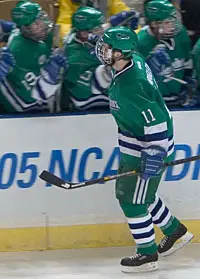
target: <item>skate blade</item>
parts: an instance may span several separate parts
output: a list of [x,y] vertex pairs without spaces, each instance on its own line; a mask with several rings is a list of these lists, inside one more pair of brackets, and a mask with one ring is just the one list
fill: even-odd
[[124,273],[141,273],[155,271],[159,269],[159,267],[158,262],[153,262],[149,263],[143,264],[140,266],[122,266],[121,264],[121,271]]
[[192,233],[188,232],[187,231],[185,235],[184,235],[178,240],[179,242],[174,244],[174,246],[172,248],[165,252],[158,255],[165,257],[170,255],[178,250],[190,242],[194,237],[194,235]]

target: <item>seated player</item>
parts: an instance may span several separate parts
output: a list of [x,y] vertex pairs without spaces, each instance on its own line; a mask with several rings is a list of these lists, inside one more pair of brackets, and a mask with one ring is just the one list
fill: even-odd
[[[11,35],[7,46],[9,50],[9,55],[7,50],[6,55],[2,55],[0,58],[0,65],[5,70],[1,72],[5,75],[0,79],[0,102],[3,107],[5,112],[32,112],[45,110],[52,111],[52,107],[54,106],[55,96],[61,85],[63,73],[66,68],[66,59],[63,54],[56,53],[52,53],[52,43],[53,39],[52,28],[52,24],[48,17],[37,3],[25,1],[20,1],[12,11],[12,18],[17,27]],[[14,59],[14,63],[10,56],[10,53]],[[9,63],[13,63],[12,67]],[[5,78],[3,77],[7,74]]]
[[110,0],[106,1],[92,0],[61,0],[59,3],[59,13],[57,23],[60,24],[61,28],[61,38],[65,38],[63,37],[70,31],[72,26],[71,21],[72,16],[76,11],[79,7],[88,6],[101,10],[105,16],[106,13],[108,19],[109,18],[114,15],[121,12],[130,10],[128,6],[121,0]]
[[104,28],[108,28],[111,24],[115,26],[115,25],[124,24],[128,25],[132,28],[136,28],[138,23],[138,15],[132,11],[123,12],[113,16],[110,20],[110,24],[105,23],[103,13],[98,10],[91,7],[82,7],[77,10],[72,17],[72,30],[66,38],[64,44],[65,54],[68,60],[69,69],[65,76],[64,82],[62,100],[61,102],[63,110],[68,108],[69,97],[75,109],[84,110],[89,108],[108,107],[108,102],[107,89],[111,83],[111,79],[110,70],[102,65],[100,63],[95,54],[95,45],[99,35],[103,33]]
[[[172,3],[177,7],[180,12],[180,13],[182,20],[183,25],[186,27],[188,33],[192,43],[192,47],[196,43],[200,34],[200,1],[198,0],[168,0]],[[152,0],[145,0],[144,3],[145,4]]]
[[68,70],[66,73],[63,84],[63,91],[62,89],[63,96],[62,105],[69,97],[73,107],[79,110],[83,110],[96,107],[108,107],[109,103],[107,92],[107,90],[111,83],[112,78],[109,70],[103,65],[102,66],[95,54],[96,37],[103,33],[102,25],[104,22],[103,14],[99,11],[93,8],[87,7],[77,9],[72,18],[72,31],[64,45],[65,54],[68,60]]
[[[145,4],[145,9],[144,13],[148,25],[138,33],[138,49],[149,65],[157,81],[159,88],[168,106],[191,106],[195,105],[195,101],[191,98],[191,91],[195,87],[195,83],[192,77],[192,70],[191,47],[190,40],[185,29],[180,22],[180,18],[177,14],[176,8],[168,0],[151,0]],[[173,79],[176,78],[183,81],[183,82]],[[187,85],[183,85],[184,80]]]
[[[136,243],[136,253],[130,257],[126,257],[121,260],[121,267],[123,272],[139,272],[152,271],[158,269],[158,254],[163,255],[168,255],[189,242],[193,236],[181,222],[177,218],[172,215],[162,200],[157,194],[163,171],[162,170],[163,163],[172,160],[174,147],[173,136],[173,126],[172,117],[164,102],[152,73],[145,61],[139,54],[134,51],[137,49],[137,38],[136,34],[126,27],[115,27],[107,30],[97,44],[96,51],[99,58],[107,66],[112,67],[113,75],[113,83],[109,90],[110,106],[111,113],[116,121],[118,128],[118,134],[120,153],[120,158],[119,173],[123,173],[135,170],[139,171],[141,175],[135,175],[119,178],[116,182],[116,196],[127,220],[132,235]],[[158,247],[155,240],[154,224],[160,228],[165,236]],[[177,240],[181,240],[181,245],[176,243]]]

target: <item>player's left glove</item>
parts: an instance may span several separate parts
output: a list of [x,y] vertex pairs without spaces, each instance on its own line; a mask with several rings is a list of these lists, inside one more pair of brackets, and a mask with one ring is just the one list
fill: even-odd
[[4,20],[0,20],[0,42],[5,42],[7,41],[9,36],[10,36],[10,34],[12,31],[16,26],[13,22],[6,21]]
[[149,147],[142,150],[141,153],[141,159],[140,168],[141,178],[147,180],[152,177],[158,176],[160,173],[161,172],[164,161],[164,159],[167,155],[167,153],[163,147],[157,146],[152,145],[152,146]]
[[0,51],[0,82],[12,71],[15,65],[15,59],[11,52],[10,51],[7,47],[3,47]]
[[[154,75],[159,76],[165,69],[170,67],[171,65],[171,61],[170,57],[167,53],[164,47],[160,48],[159,48],[152,52],[150,56],[146,61]],[[172,74],[171,70],[170,72],[166,73],[166,78],[167,76]]]
[[105,65],[99,65],[95,70],[92,79],[92,90],[93,94],[100,94],[104,93],[104,91],[108,89],[110,86],[112,82],[112,72],[110,67]]
[[126,26],[134,30],[136,30],[138,28],[139,18],[140,17],[139,13],[134,10],[131,10],[127,11],[123,11],[116,14],[110,17],[110,23],[112,27],[123,25],[121,26]]

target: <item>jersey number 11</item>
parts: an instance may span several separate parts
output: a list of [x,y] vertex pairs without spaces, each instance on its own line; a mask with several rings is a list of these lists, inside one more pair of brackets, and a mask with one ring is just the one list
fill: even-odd
[[155,121],[156,119],[153,114],[151,110],[151,109],[146,110],[148,111],[142,111],[142,113],[144,117],[147,124],[149,124],[151,122]]

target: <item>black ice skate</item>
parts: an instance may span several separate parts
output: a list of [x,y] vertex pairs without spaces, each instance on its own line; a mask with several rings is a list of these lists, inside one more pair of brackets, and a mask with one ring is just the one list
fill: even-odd
[[121,261],[121,268],[122,272],[129,273],[133,273],[144,272],[153,271],[158,269],[158,254],[156,253],[151,255],[141,254],[138,253],[131,257],[129,257],[123,258]]
[[[177,250],[181,248],[189,242],[191,241],[194,236],[192,233],[188,232],[186,227],[182,224],[180,224],[176,230],[171,236],[167,236],[162,239],[158,247],[158,253],[163,256],[167,256],[173,253]],[[175,242],[179,241],[178,242],[178,243]]]

